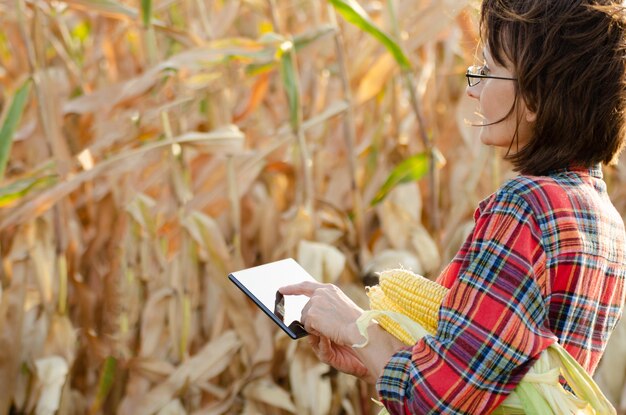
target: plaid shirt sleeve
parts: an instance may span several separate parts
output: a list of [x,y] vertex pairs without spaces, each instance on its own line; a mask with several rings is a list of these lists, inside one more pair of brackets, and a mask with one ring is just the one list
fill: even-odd
[[501,190],[483,203],[475,213],[475,229],[446,271],[456,274],[439,312],[440,323],[436,335],[423,338],[415,346],[400,351],[391,358],[377,382],[377,388],[380,399],[391,414],[486,414],[495,409],[516,386],[543,350],[557,340],[549,328],[546,306],[536,278],[545,271],[545,254],[541,242],[541,232],[530,208],[523,198],[512,191]]

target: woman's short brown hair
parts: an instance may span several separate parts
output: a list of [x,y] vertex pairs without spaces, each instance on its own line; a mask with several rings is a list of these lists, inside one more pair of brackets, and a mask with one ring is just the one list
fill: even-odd
[[537,116],[531,140],[513,155],[507,155],[518,171],[528,174],[544,174],[550,171],[575,166],[587,167],[602,162],[608,164],[614,163],[622,148],[626,134],[626,17],[621,1],[608,0],[483,0],[481,15],[481,34],[495,61],[505,67],[507,58],[512,63],[517,82],[517,94]]

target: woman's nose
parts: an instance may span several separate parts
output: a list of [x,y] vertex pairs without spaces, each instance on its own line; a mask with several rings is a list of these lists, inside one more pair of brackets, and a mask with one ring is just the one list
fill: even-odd
[[479,83],[471,87],[469,86],[466,87],[466,92],[469,97],[476,99],[478,99],[480,94],[479,91],[481,84]]

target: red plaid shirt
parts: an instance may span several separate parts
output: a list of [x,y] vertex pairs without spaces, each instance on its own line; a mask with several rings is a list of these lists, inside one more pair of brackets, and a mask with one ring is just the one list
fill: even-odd
[[439,277],[438,282],[451,289],[440,307],[438,334],[423,338],[414,346],[396,353],[387,364],[377,384],[380,399],[391,414],[487,414],[497,407],[516,386],[543,350],[557,340],[590,374],[594,371],[621,313],[624,302],[626,273],[626,241],[623,220],[610,202],[600,168],[562,171],[547,176],[519,176],[507,182],[493,195],[481,202],[475,213],[475,227],[454,259]]

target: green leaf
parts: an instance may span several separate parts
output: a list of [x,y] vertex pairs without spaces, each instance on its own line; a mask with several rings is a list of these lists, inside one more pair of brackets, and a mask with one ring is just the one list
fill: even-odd
[[93,414],[99,412],[101,407],[109,393],[115,379],[115,377],[117,362],[116,358],[110,356],[105,359],[99,381],[96,397],[90,411]]
[[147,27],[151,25],[152,8],[152,0],[141,0],[141,9],[142,21],[145,27]]
[[425,176],[429,170],[429,157],[427,153],[419,153],[405,160],[395,167],[370,204],[372,207],[383,201],[391,190],[399,184],[418,180]]
[[260,63],[253,63],[246,66],[245,70],[246,76],[257,76],[270,71],[274,70],[277,64],[278,63],[274,60],[264,62]]
[[410,62],[398,44],[394,41],[374,24],[369,16],[355,0],[329,0],[332,5],[344,18],[348,22],[353,24],[362,30],[368,33],[381,42],[393,56],[396,61],[403,70],[411,70]]
[[297,73],[293,59],[292,52],[293,43],[285,42],[281,47],[282,52],[281,59],[281,76],[286,92],[289,104],[290,116],[290,122],[293,132],[297,131],[299,128],[300,119],[299,115],[300,107],[300,98]]
[[320,39],[324,38],[329,35],[336,33],[336,28],[331,25],[323,25],[314,30],[310,31],[294,36],[293,42],[296,52],[297,52]]
[[0,181],[4,178],[4,174],[11,149],[13,136],[22,116],[26,103],[30,89],[30,80],[27,80],[16,92],[10,105],[6,116],[0,129]]
[[33,178],[29,178],[18,180],[11,184],[0,188],[0,208],[5,207],[14,202],[22,198],[32,191],[37,189],[46,188],[57,182],[57,175],[46,175],[48,176]]

